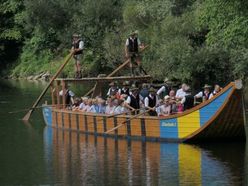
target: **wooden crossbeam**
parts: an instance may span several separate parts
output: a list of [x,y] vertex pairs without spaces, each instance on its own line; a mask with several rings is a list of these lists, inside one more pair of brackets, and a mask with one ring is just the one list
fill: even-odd
[[59,81],[72,82],[77,82],[81,83],[88,82],[104,82],[121,81],[125,81],[138,80],[142,81],[143,80],[150,80],[153,78],[149,75],[145,75],[143,76],[126,76],[110,77],[93,77],[77,79],[71,78],[59,78],[55,79],[55,81]]

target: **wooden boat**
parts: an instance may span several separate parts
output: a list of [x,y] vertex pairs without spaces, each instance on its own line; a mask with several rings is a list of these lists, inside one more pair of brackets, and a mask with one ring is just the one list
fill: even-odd
[[[43,110],[43,114],[46,125],[57,128],[76,131],[83,133],[108,137],[132,139],[138,139],[152,141],[192,142],[217,140],[245,140],[246,136],[245,131],[245,112],[242,94],[242,81],[236,81],[230,83],[225,87],[215,96],[211,99],[202,103],[187,111],[165,117],[140,116],[130,120],[132,116],[126,115],[120,115],[111,118],[104,114],[86,113],[75,111],[71,111],[60,106],[66,103],[60,104],[60,99],[58,95],[58,86],[52,88],[53,106],[49,105],[44,105]],[[126,122],[121,127],[106,134],[106,131],[108,131],[124,122]],[[63,88],[66,79],[57,79],[56,86],[60,80]],[[111,81],[115,78],[105,78],[105,81]],[[139,79],[149,79],[149,76],[145,76]],[[84,81],[84,79],[74,80],[77,81]],[[75,81],[70,79],[67,81]],[[57,99],[53,96],[57,95]],[[54,90],[57,90],[55,95]],[[96,78],[92,80],[96,81]]]

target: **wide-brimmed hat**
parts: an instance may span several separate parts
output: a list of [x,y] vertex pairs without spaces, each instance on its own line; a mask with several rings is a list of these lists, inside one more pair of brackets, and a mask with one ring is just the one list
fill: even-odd
[[138,30],[134,30],[136,31],[132,31],[129,35],[137,35],[138,34]]
[[170,96],[168,95],[167,94],[164,98],[165,101],[170,99]]
[[211,85],[205,84],[203,88],[205,89],[210,88],[211,88]]
[[129,82],[128,81],[124,81],[122,85],[125,86],[129,86]]
[[76,38],[81,37],[81,35],[76,33],[75,33],[71,36],[74,37],[78,37]]
[[156,92],[156,89],[152,87],[150,87],[149,92]]
[[110,84],[109,82],[109,86],[115,86],[117,84],[115,82],[111,82]]
[[133,84],[130,89],[130,91],[133,91],[131,92],[138,90],[140,88],[136,87],[137,86]]

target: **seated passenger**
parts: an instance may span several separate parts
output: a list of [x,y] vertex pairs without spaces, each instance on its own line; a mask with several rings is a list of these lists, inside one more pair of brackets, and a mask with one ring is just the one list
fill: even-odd
[[118,105],[116,106],[114,110],[114,114],[125,114],[129,111],[128,110],[124,105],[124,100],[120,99],[118,101]]
[[81,97],[82,102],[81,103],[79,106],[79,110],[83,110],[86,105],[88,98],[89,97]]
[[79,107],[81,103],[81,98],[77,98],[79,97],[75,98],[74,103],[72,106],[72,110],[74,111],[79,110]]
[[199,93],[194,96],[197,100],[197,98],[202,98],[202,102],[203,102],[209,99],[210,97],[211,91],[210,90],[211,86],[207,84],[204,84],[206,85],[202,88],[205,90],[199,92]]
[[144,103],[146,109],[149,109],[148,114],[151,116],[157,116],[156,107],[156,106],[158,102],[158,98],[156,94],[156,91],[152,86],[149,90],[149,96],[145,98]]
[[107,99],[107,104],[105,112],[105,114],[113,114],[114,112],[115,107],[112,99],[110,98]]
[[183,109],[184,111],[190,109],[194,107],[194,97],[195,96],[191,95],[191,90],[189,87],[185,90],[186,94],[181,101],[182,106],[183,104]]
[[168,95],[164,97],[164,100],[162,100],[162,104],[159,106],[157,110],[158,116],[166,116],[170,115],[171,111],[170,99],[170,95],[169,97]]
[[175,90],[172,89],[169,93],[169,98],[170,96],[169,102],[171,106],[171,113],[177,113],[178,112],[177,107],[178,109],[177,102],[176,98],[175,93],[176,95]]
[[83,110],[81,111],[86,112],[91,112],[92,108],[92,99],[88,99],[86,104]]
[[99,109],[98,113],[104,114],[106,110],[106,101],[104,99],[100,98],[98,98],[98,105]]
[[185,95],[186,94],[185,90],[187,89],[188,85],[184,83],[181,85],[181,88],[177,90],[176,95],[176,99],[177,99],[181,100]]
[[217,83],[214,88],[214,91],[210,94],[209,99],[210,99],[221,91],[222,89]]

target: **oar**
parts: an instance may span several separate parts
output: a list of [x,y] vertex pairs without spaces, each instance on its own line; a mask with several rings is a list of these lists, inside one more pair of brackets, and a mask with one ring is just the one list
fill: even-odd
[[[127,60],[118,67],[111,73],[108,75],[106,76],[108,77],[112,77],[113,76],[120,70],[128,64],[129,64],[129,59]],[[84,96],[89,96],[94,90],[96,86],[96,84],[94,87],[87,92]],[[145,47],[140,50],[140,52],[142,52],[150,45],[146,45]]]
[[125,125],[126,123],[127,122],[138,117],[139,116],[140,116],[150,111],[150,110],[151,109],[147,110],[144,112],[143,112],[131,117],[125,121],[113,128],[105,132],[105,134],[107,134]]
[[65,66],[69,61],[73,55],[74,51],[72,51],[66,58],[64,62],[60,67],[59,69],[50,81],[49,83],[40,95],[36,101],[31,108],[22,119],[22,120],[27,121],[28,121],[32,113],[36,107],[39,103],[41,99],[45,94],[46,92],[49,88],[52,83],[57,77],[63,69]]

